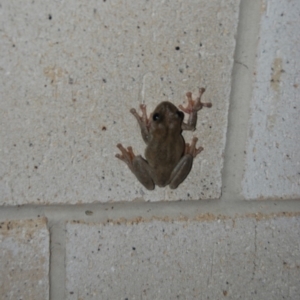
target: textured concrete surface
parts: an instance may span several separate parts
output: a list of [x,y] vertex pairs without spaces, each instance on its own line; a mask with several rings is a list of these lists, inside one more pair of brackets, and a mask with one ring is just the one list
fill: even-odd
[[300,253],[299,249],[300,229],[300,217],[283,217],[265,218],[261,215],[230,219],[218,219],[208,214],[189,221],[155,220],[144,222],[142,218],[131,222],[124,220],[104,225],[78,222],[74,221],[67,224],[66,264],[67,281],[66,286],[66,299],[224,299],[297,299],[300,293]]
[[[294,114],[298,111],[298,60],[297,23],[298,3],[293,0],[282,4],[274,1],[250,0],[232,1],[119,1],[111,0],[67,3],[59,1],[47,2],[5,0],[0,3],[0,217],[2,223],[0,251],[0,299],[13,299],[205,299],[298,299],[300,282],[299,231],[300,201],[273,199],[275,193],[300,199],[300,195],[293,173],[297,167],[296,143],[298,124]],[[187,89],[195,93],[199,86],[207,87],[203,100],[213,102],[213,108],[200,112],[198,128],[195,133],[205,150],[196,161],[192,172],[181,188],[173,193],[167,188],[148,193],[140,185],[122,162],[115,159],[116,143],[121,142],[126,146],[132,145],[136,153],[142,153],[144,148],[137,124],[127,110],[143,102],[151,109],[160,101],[169,99],[176,104],[182,103]],[[273,171],[268,182],[263,178],[256,160],[271,163],[264,171]],[[280,141],[279,148],[268,156],[265,151],[274,138]],[[252,161],[246,143],[250,137],[248,147],[256,143],[260,147]],[[262,192],[266,201],[242,201]],[[180,198],[187,199],[208,198],[202,201],[156,201],[161,199],[172,200]],[[275,155],[279,149],[286,160],[290,154],[292,164]],[[276,100],[273,107],[264,105],[273,95]],[[221,194],[218,201],[209,199]],[[274,186],[270,195],[270,178]],[[257,113],[262,122],[254,118]]]
[[251,102],[251,114],[246,152],[246,162],[243,186],[243,194],[247,199],[278,198],[288,199],[299,198],[300,192],[300,143],[300,104],[300,76],[299,65],[300,57],[299,34],[300,22],[299,24],[300,4],[299,0],[285,1],[269,0],[271,1],[262,1],[261,24],[254,77],[253,96]]
[[[153,201],[162,200],[219,198],[221,190],[221,173],[227,124],[227,119],[239,5],[239,0],[232,0],[221,3],[217,0],[211,1],[157,2],[116,1],[38,2],[13,0],[1,2],[1,10],[0,105],[1,134],[0,173],[1,203],[7,205],[32,203],[39,204],[62,203],[86,203],[141,199]],[[183,102],[187,91],[197,92],[198,87],[205,87],[204,100],[213,102],[213,108],[200,111],[197,131],[193,134],[199,138],[199,142],[205,149],[195,161],[192,172],[179,190],[160,189],[149,193],[137,181],[126,166],[114,157],[118,150],[115,145],[121,141],[125,146],[131,145],[136,153],[143,153],[145,147],[135,119],[129,113],[129,109],[145,102],[151,111],[160,101],[169,100],[177,105]],[[188,142],[192,134],[186,134]]]
[[48,277],[49,269],[49,233],[46,224],[46,218],[39,218],[41,219],[10,221],[4,221],[0,223],[0,289],[1,299],[24,299],[38,300],[49,299],[49,281]]

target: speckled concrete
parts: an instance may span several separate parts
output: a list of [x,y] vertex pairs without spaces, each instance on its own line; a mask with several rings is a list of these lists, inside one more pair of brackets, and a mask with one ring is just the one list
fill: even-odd
[[204,216],[194,221],[155,221],[145,222],[141,219],[132,223],[121,220],[119,224],[88,224],[72,222],[67,224],[66,265],[67,282],[66,287],[66,299],[203,299],[219,299],[227,297],[227,299],[295,299],[300,292],[300,259],[299,244],[294,242],[300,239],[300,217],[289,218],[281,217],[270,219],[245,217],[230,219],[214,219],[208,214],[206,222]]
[[247,199],[280,198],[288,199],[300,197],[300,153],[299,149],[300,133],[300,104],[300,77],[299,64],[300,58],[299,35],[299,24],[300,4],[299,0],[285,1],[262,1],[260,38],[257,49],[257,57],[254,75],[253,95],[251,102],[251,114],[246,152],[246,162],[243,185],[243,194]]
[[[12,0],[1,3],[1,27],[2,37],[0,47],[0,113],[2,150],[0,154],[1,203],[6,205],[25,204],[82,203],[116,201],[149,200],[203,199],[218,198],[221,192],[221,173],[223,162],[232,71],[239,6],[239,0],[232,0],[221,3],[216,0],[210,2],[191,0],[180,2],[158,2],[116,1],[38,2]],[[194,134],[205,149],[196,159],[191,174],[181,187],[175,191],[157,188],[154,192],[146,191],[123,163],[113,156],[119,151],[115,145],[121,141],[125,146],[133,146],[135,153],[143,153],[145,146],[140,134],[136,121],[129,112],[130,107],[137,107],[144,101],[151,111],[160,101],[169,100],[178,105],[185,101],[185,92],[190,91],[196,94],[199,87],[207,88],[202,100],[213,103],[213,108],[200,111],[198,127]],[[186,134],[186,139],[190,141],[192,134]]]
[[0,222],[0,289],[1,299],[16,299],[45,300],[49,299],[49,280],[48,276],[49,272],[49,233],[47,229],[45,217],[40,219],[11,221]]
[[[9,299],[49,299],[54,300],[77,299],[209,299],[299,299],[299,254],[300,194],[296,177],[299,129],[295,114],[298,110],[298,71],[297,24],[298,2],[292,0],[288,2],[253,0],[209,1],[139,1],[109,0],[84,2],[5,0],[0,3],[0,192],[1,251],[0,294]],[[195,93],[200,85],[206,88],[203,100],[212,102],[213,107],[200,112],[198,127],[194,134],[205,149],[195,161],[192,172],[179,189],[172,191],[168,188],[148,192],[141,186],[123,163],[115,158],[117,142],[133,146],[135,153],[143,153],[144,145],[136,121],[127,110],[145,102],[151,111],[159,101],[168,99],[177,105],[183,102],[186,90]],[[188,201],[157,201],[178,199]],[[185,134],[187,142],[192,134]],[[258,150],[253,154],[253,144]]]

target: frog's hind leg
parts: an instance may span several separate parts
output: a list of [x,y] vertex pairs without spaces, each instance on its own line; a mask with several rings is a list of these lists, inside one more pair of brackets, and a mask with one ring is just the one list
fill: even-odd
[[136,156],[132,162],[133,167],[134,171],[133,172],[142,185],[149,190],[153,190],[155,187],[155,185],[151,177],[150,172],[150,167],[146,160],[143,159],[142,156],[138,155],[140,156]]
[[185,153],[174,169],[171,175],[170,183],[169,185],[171,189],[175,189],[179,186],[178,185],[182,183],[188,175],[192,167],[194,157],[196,157],[203,149],[202,147],[196,148],[196,144],[198,140],[195,136],[191,143],[191,145],[187,143],[185,149]]
[[125,149],[120,143],[116,146],[120,149],[121,153],[116,155],[117,158],[125,162],[128,166],[132,172],[144,187],[148,189],[148,190],[152,190],[156,187],[151,177],[150,172],[150,167],[149,165],[140,155],[136,156],[133,152],[132,147],[127,147],[127,149]]
[[174,169],[171,174],[169,187],[172,189],[176,189],[185,179],[189,173],[192,167],[193,160],[193,156],[190,154],[185,154],[180,160]]

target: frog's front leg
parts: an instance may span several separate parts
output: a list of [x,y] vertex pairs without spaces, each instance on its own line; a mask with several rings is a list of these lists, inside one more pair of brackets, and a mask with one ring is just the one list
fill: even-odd
[[186,93],[187,99],[188,99],[188,103],[186,107],[184,107],[181,105],[179,105],[179,108],[183,111],[189,114],[189,116],[188,123],[182,123],[182,130],[190,130],[194,131],[196,127],[197,119],[197,112],[203,108],[204,107],[210,108],[213,105],[210,103],[205,103],[201,102],[201,97],[205,90],[204,88],[200,88],[199,91],[199,96],[194,101],[192,98],[192,93],[190,92]]
[[[148,144],[149,142],[150,137],[149,132],[149,118],[147,117],[146,106],[145,104],[141,104],[140,107],[142,112],[142,116],[141,117],[133,107],[130,111],[134,116],[137,120],[140,127],[142,136],[145,143]],[[151,116],[150,117],[151,119]]]
[[184,156],[182,157],[174,169],[171,174],[170,183],[169,185],[171,189],[175,189],[183,182],[190,172],[191,168],[192,168],[193,160],[203,149],[203,147],[196,148],[196,144],[198,140],[195,136],[190,144],[186,143],[185,152]]
[[149,165],[146,160],[143,159],[140,155],[136,156],[133,152],[132,147],[127,147],[127,149],[124,148],[121,144],[117,144],[117,146],[120,150],[122,154],[116,154],[116,157],[126,163],[134,175],[135,175],[142,185],[149,190],[153,190],[155,186],[155,185],[150,174],[151,173],[151,169]]

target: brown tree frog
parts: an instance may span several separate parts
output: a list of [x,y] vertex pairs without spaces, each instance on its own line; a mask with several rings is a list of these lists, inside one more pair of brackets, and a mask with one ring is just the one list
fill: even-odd
[[[142,115],[140,116],[135,109],[129,110],[137,120],[141,130],[142,137],[147,146],[145,152],[146,161],[141,155],[135,156],[131,147],[125,148],[120,144],[116,145],[121,150],[121,154],[116,154],[117,158],[125,162],[140,182],[143,185],[149,190],[153,190],[156,185],[163,187],[169,185],[171,189],[177,188],[185,179],[192,168],[193,160],[203,149],[202,147],[196,148],[197,138],[193,138],[191,144],[185,143],[182,134],[182,130],[195,130],[197,121],[197,112],[204,107],[211,108],[212,103],[201,103],[201,97],[205,90],[203,87],[199,91],[199,96],[193,101],[191,91],[186,94],[188,101],[186,108],[179,104],[180,111],[175,105],[167,101],[160,103],[155,109],[148,119],[145,104],[140,105]],[[184,112],[189,114],[188,122],[184,124]]]

